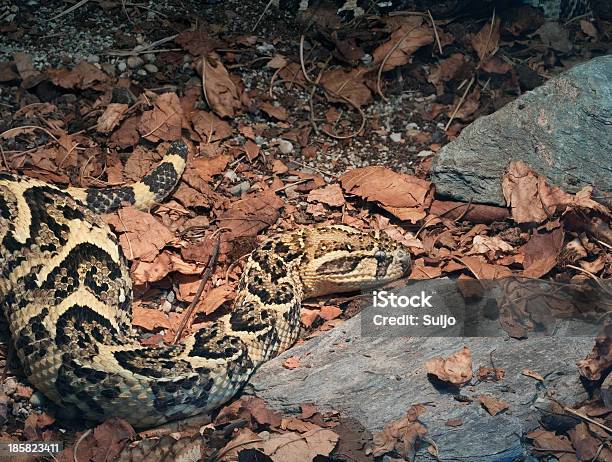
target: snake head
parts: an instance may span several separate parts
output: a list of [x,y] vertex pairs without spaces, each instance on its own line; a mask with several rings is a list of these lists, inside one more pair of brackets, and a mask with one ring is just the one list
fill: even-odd
[[346,292],[364,289],[382,285],[402,277],[410,269],[411,263],[409,249],[402,244],[386,237],[377,232],[365,233],[350,227],[337,225],[313,229],[307,235],[307,256],[300,268],[301,277],[307,296],[318,296],[338,292]]

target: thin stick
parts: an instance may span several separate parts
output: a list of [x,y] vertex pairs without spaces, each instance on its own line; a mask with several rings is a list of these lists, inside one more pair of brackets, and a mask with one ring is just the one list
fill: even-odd
[[304,56],[304,34],[302,34],[300,38],[300,43],[299,52],[301,68],[305,78],[310,84],[314,83],[310,78],[305,67]]
[[201,78],[203,94],[206,102],[208,106],[212,109],[212,107],[210,103],[207,95],[205,83],[206,83],[205,76],[205,71],[206,67],[205,62],[205,57],[202,57],[202,78]]
[[451,116],[444,129],[446,132],[450,126],[450,125],[454,119],[454,118],[464,102],[466,98],[467,94],[475,80],[475,77],[472,77],[469,82],[465,90]]
[[52,21],[58,19],[68,14],[86,4],[89,0],[81,0],[79,2],[53,17],[49,20]]
[[216,242],[211,256],[200,281],[200,283],[192,301],[182,318],[178,329],[173,339],[172,344],[176,344],[185,328],[201,296],[206,284],[212,273],[213,268],[216,263],[219,254],[220,246],[220,237]]
[[260,23],[264,16],[270,8],[274,2],[274,0],[269,0],[264,9],[262,13],[257,20],[251,32],[255,32],[255,31]]
[[591,418],[576,411],[570,408],[563,406],[563,410],[583,419],[603,429],[612,434],[612,428],[608,427],[605,425],[592,419]]
[[384,101],[389,101],[382,92],[380,84],[381,80],[382,73],[385,65],[387,61],[390,57],[397,49],[402,43],[416,28],[415,26],[409,30],[392,48],[385,56],[382,61],[378,71],[377,78],[376,88],[378,93]]
[[77,451],[78,447],[83,440],[92,432],[92,429],[90,428],[82,434],[76,442],[73,448],[73,461],[75,462],[79,462],[77,458]]
[[429,16],[430,21],[431,21],[437,45],[438,45],[439,52],[442,56],[443,52],[438,32],[436,27],[435,22],[431,14],[430,10],[426,10]]

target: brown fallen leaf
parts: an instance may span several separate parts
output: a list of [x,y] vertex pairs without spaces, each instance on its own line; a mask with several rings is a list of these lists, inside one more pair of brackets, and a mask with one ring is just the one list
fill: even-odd
[[394,171],[378,165],[350,170],[340,177],[341,184],[347,193],[356,195],[370,201],[378,202],[383,208],[402,220],[407,220],[415,223],[427,216],[425,210],[432,203],[434,190],[432,183],[407,174],[392,172]]
[[206,181],[211,181],[212,177],[221,173],[224,172],[228,164],[231,160],[231,157],[227,155],[221,155],[214,157],[198,157],[192,160],[192,165],[195,169],[195,170],[202,179]]
[[612,365],[612,326],[609,325],[605,327],[605,333],[602,335],[597,337],[593,350],[589,353],[585,359],[581,360],[577,363],[580,375],[588,379],[593,381],[601,379],[602,373],[608,370]]
[[157,329],[168,329],[172,327],[172,324],[168,314],[156,309],[143,308],[136,305],[133,308],[133,315],[132,324],[149,331],[153,331]]
[[527,368],[525,368],[521,370],[521,374],[535,379],[541,382],[545,381],[544,380],[543,376],[540,374],[534,371]]
[[346,202],[341,188],[338,184],[334,183],[326,186],[322,188],[312,190],[308,195],[307,200],[309,202],[319,202],[331,206],[335,207],[339,207],[343,206]]
[[159,95],[154,101],[154,109],[143,112],[138,129],[144,138],[152,142],[157,142],[161,140],[168,141],[173,141],[181,137],[182,120],[183,114],[179,98],[176,93],[170,92]]
[[286,121],[288,117],[287,111],[284,107],[280,106],[275,106],[268,102],[261,102],[258,106],[259,108],[271,117],[278,120],[282,121]]
[[467,66],[466,65],[467,61],[465,56],[461,53],[453,53],[451,56],[443,60],[438,64],[432,66],[427,80],[435,86],[438,95],[442,95],[444,92],[444,82],[452,80],[460,76]]
[[140,260],[146,262],[152,262],[155,258],[166,245],[174,239],[174,234],[167,228],[150,214],[145,212],[140,211],[132,207],[124,207],[120,211],[105,216],[106,220],[115,230],[119,235],[119,239],[123,253],[128,260]]
[[450,419],[445,422],[445,425],[451,427],[458,427],[462,425],[463,425],[463,420],[460,418],[456,418],[454,419]]
[[337,318],[342,314],[342,310],[336,306],[327,306],[327,305],[320,308],[319,314],[321,318],[327,321],[329,321]]
[[585,461],[604,460],[602,459],[597,459],[598,455],[600,454],[602,443],[589,432],[588,426],[584,423],[580,423],[568,431],[568,433],[571,442],[576,451],[576,457],[581,461]]
[[484,254],[493,253],[491,254],[510,252],[514,250],[512,246],[497,236],[487,236],[477,235],[473,237],[472,248],[467,254],[469,255],[476,254]]
[[98,119],[96,128],[98,132],[104,133],[108,133],[110,132],[121,123],[129,107],[127,104],[119,103],[110,103],[107,107],[102,115]]
[[459,259],[479,280],[487,280],[500,279],[512,276],[513,272],[508,268],[504,266],[489,264],[483,261],[478,257],[466,256]]
[[479,402],[480,402],[490,415],[494,416],[505,410],[509,408],[508,403],[500,399],[498,399],[488,395],[481,395],[477,397]]
[[280,216],[279,209],[284,206],[284,202],[271,190],[269,189],[257,195],[246,197],[235,202],[218,218],[224,227],[230,228],[235,237],[242,236],[254,236],[264,229],[275,223]]
[[557,227],[552,232],[541,234],[537,232],[533,233],[528,242],[518,250],[524,255],[523,262],[524,269],[523,276],[534,278],[539,278],[543,276],[556,266],[563,245],[565,233],[562,227]]
[[530,222],[539,223],[547,219],[551,216],[571,208],[581,208],[596,211],[609,217],[612,213],[604,206],[591,199],[592,187],[587,186],[574,195],[565,192],[558,187],[549,185],[544,177],[538,175],[522,161],[512,161],[509,166],[502,180],[502,190],[507,204],[512,210],[512,218],[519,223],[525,223]]
[[377,47],[372,54],[374,64],[379,65],[386,59],[383,69],[384,73],[399,66],[410,63],[412,54],[420,48],[433,42],[434,38],[432,30],[427,25],[423,24],[422,17],[405,17],[405,21],[398,29],[393,32],[388,41]]
[[251,427],[255,428],[256,424],[269,426],[275,428],[280,427],[282,420],[281,414],[277,411],[270,409],[264,400],[260,398],[252,396],[244,396],[239,399],[224,407],[220,411],[215,421],[215,425],[220,425],[243,419],[251,423]]
[[231,136],[233,132],[229,123],[221,119],[211,112],[200,110],[190,114],[191,122],[195,131],[204,142],[209,143],[220,141]]
[[299,367],[300,365],[300,358],[296,356],[292,356],[288,358],[282,363],[283,367],[287,369],[295,369]]
[[575,451],[567,437],[563,435],[556,435],[555,432],[541,429],[537,429],[526,434],[526,437],[532,440],[535,448],[539,449],[537,453],[543,455],[550,454],[560,456],[565,453],[574,453]]
[[505,375],[505,370],[500,368],[496,368],[482,367],[481,365],[477,371],[476,375],[479,381],[493,381],[497,382],[503,379]]
[[104,90],[106,85],[110,80],[109,76],[92,64],[85,61],[81,61],[72,70],[64,69],[51,69],[46,72],[51,76],[52,82],[56,85],[68,89],[73,89],[75,88],[83,90],[85,89]]
[[483,62],[499,47],[500,33],[500,21],[496,16],[493,21],[485,24],[478,33],[473,36],[471,40],[471,45],[476,52],[481,62]]
[[200,73],[204,72],[204,83],[206,94],[206,98],[212,109],[219,117],[233,117],[242,106],[241,97],[241,91],[231,77],[224,65],[218,59],[206,58],[203,57],[198,70]]
[[436,357],[426,362],[425,366],[428,374],[432,374],[441,380],[459,386],[464,385],[470,381],[472,377],[472,360],[471,351],[465,345],[462,349],[446,358],[440,357]]
[[424,405],[412,405],[405,416],[398,420],[385,425],[383,431],[373,435],[373,442],[372,457],[379,457],[390,452],[395,451],[408,461],[412,461],[416,452],[417,443],[427,434],[427,429],[417,418],[426,411]]
[[372,97],[372,92],[365,82],[365,73],[368,71],[364,68],[358,68],[347,70],[340,68],[325,71],[320,80],[320,84],[326,89],[332,93],[328,95],[329,101],[340,102],[346,102],[344,98],[348,99],[354,106],[360,107],[368,103]]
[[79,444],[75,455],[73,452],[74,447],[68,447],[56,456],[56,460],[60,462],[74,462],[74,460],[85,461],[95,461],[97,462],[115,460],[127,444],[137,436],[132,427],[124,420],[116,418],[111,418],[93,429],[83,438],[78,438]]
[[131,278],[135,285],[143,285],[161,280],[171,272],[176,272],[187,275],[199,275],[204,269],[204,264],[190,263],[184,261],[181,257],[174,253],[166,250],[157,255],[151,262],[137,261],[132,267],[130,272]]
[[205,295],[199,302],[196,307],[196,312],[201,312],[208,315],[212,313],[224,303],[229,300],[232,300],[234,296],[234,291],[231,285],[224,284],[214,288]]

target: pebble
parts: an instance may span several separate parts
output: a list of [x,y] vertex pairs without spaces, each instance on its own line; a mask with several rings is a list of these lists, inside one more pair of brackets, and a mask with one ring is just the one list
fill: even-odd
[[16,392],[18,383],[17,382],[14,378],[10,377],[6,379],[5,380],[2,387],[6,395],[10,396],[14,394]]
[[30,398],[30,404],[35,407],[41,407],[45,404],[46,400],[46,398],[41,392],[37,391],[35,391]]
[[87,57],[87,62],[94,64],[95,63],[99,63],[100,61],[100,57],[97,55],[91,55]]
[[144,59],[148,62],[150,63],[154,63],[156,60],[156,55],[153,53],[148,53],[144,55]]
[[142,77],[147,76],[147,71],[144,69],[140,69],[138,70],[137,71],[137,75],[144,76]]
[[263,45],[259,45],[256,47],[257,51],[263,54],[268,54],[274,52],[275,48],[274,45],[266,43],[261,44]]
[[119,61],[117,65],[117,70],[118,68],[119,72],[124,72],[127,68],[127,64],[123,61]]
[[160,310],[163,312],[168,313],[170,312],[172,308],[172,304],[171,302],[167,300],[163,300],[163,301],[160,306]]
[[230,188],[229,187],[229,191],[232,195],[236,196],[240,196],[244,193],[246,193],[250,190],[251,186],[249,181],[244,181],[240,183]]
[[417,154],[418,157],[427,157],[435,155],[435,154],[433,151],[429,150],[423,150],[418,153]]
[[293,145],[290,141],[282,139],[279,142],[279,149],[281,153],[286,154],[293,152]]
[[166,296],[166,300],[170,302],[171,304],[176,298],[176,296],[174,291],[169,291]]
[[398,142],[402,141],[402,134],[400,133],[394,132],[389,135],[390,139],[394,142],[398,143]]
[[238,176],[235,171],[234,171],[230,169],[224,174],[225,177],[232,182],[235,182],[238,178]]
[[156,65],[149,63],[144,65],[144,69],[148,72],[151,73],[155,73],[159,71],[158,67]]
[[139,67],[143,65],[144,61],[143,59],[138,56],[129,56],[127,60],[127,66],[132,69],[138,68]]

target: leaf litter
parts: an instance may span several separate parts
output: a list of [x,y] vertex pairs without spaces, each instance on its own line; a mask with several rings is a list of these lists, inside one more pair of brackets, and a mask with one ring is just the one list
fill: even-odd
[[[596,51],[601,26],[583,18],[572,26],[550,25],[530,9],[528,16],[493,16],[485,22],[448,24],[443,21],[428,22],[419,16],[370,18],[361,30],[347,28],[331,41],[336,60],[329,66],[321,65],[328,57],[312,35],[306,38],[310,52],[303,60],[289,49],[260,57],[255,50],[266,43],[265,36],[217,34],[215,30],[185,30],[173,39],[182,50],[161,52],[165,69],[149,78],[155,85],[129,84],[104,67],[83,61],[72,67],[37,69],[28,53],[16,54],[10,62],[0,64],[0,83],[15,82],[21,90],[3,138],[3,167],[57,184],[89,187],[121,184],[139,179],[162,157],[164,143],[186,135],[191,143],[189,165],[175,193],[149,213],[127,208],[107,216],[129,261],[139,299],[134,308],[134,325],[140,328],[142,344],[154,345],[173,339],[187,304],[192,302],[209,258],[213,232],[221,238],[219,261],[196,308],[194,324],[206,323],[217,311],[230,306],[244,259],[263,233],[319,223],[339,223],[378,229],[407,244],[416,256],[410,279],[427,279],[452,274],[469,281],[522,277],[581,282],[589,278],[601,281],[611,276],[609,210],[588,187],[575,194],[566,193],[519,161],[510,165],[501,185],[508,208],[436,200],[434,186],[425,179],[432,154],[476,118],[488,113],[552,75],[572,53]],[[193,460],[215,454],[219,461],[248,457],[308,461],[341,447],[343,434],[333,431],[343,425],[336,414],[320,414],[314,405],[304,405],[302,415],[290,418],[270,409],[259,399],[239,398],[221,410],[213,422],[190,429],[174,430],[155,438],[139,436],[124,422],[111,420],[73,438],[74,443],[57,460],[94,460],[165,460],[180,456]],[[539,454],[555,454],[562,460],[604,460],[610,449],[600,447],[606,432],[598,425],[609,425],[610,413],[594,403],[589,411],[575,411],[589,418],[565,431],[535,430],[528,435]],[[411,461],[428,431],[418,419],[427,409],[417,404],[372,439],[368,455],[388,454]],[[458,388],[475,380],[504,382],[504,369],[480,367],[473,375],[470,350],[465,348],[446,358],[434,358],[422,366],[428,373]],[[416,126],[406,129],[369,108],[398,92],[388,75],[402,71],[409,85],[437,97],[411,110]],[[304,306],[302,316],[306,338],[341,323],[346,315],[341,308],[351,302],[339,298],[336,304]],[[13,421],[13,439],[58,439],[60,427],[52,413],[38,412]],[[596,384],[612,365],[609,335],[597,339],[593,352],[578,365],[582,376]],[[527,307],[512,305],[501,319],[510,336],[528,335]],[[508,409],[501,397],[476,393],[473,398],[493,416]],[[522,47],[541,40],[546,50],[521,68]],[[30,104],[26,96],[45,86],[62,90],[54,97]],[[368,166],[354,156],[342,156],[343,150],[368,152]],[[254,70],[266,78],[253,86],[243,68]],[[189,81],[177,63],[184,56],[192,77]],[[283,366],[299,370],[300,358],[293,356]],[[538,381],[546,380],[526,367],[522,374]],[[31,391],[12,395],[16,401],[30,400]],[[414,169],[394,170],[400,157]],[[567,33],[580,45],[568,51]],[[79,104],[60,96],[62,92],[79,97]],[[516,295],[518,288],[508,282],[507,293]],[[322,171],[308,167],[316,157]],[[260,69],[253,63],[263,57],[266,65]],[[426,153],[419,161],[412,160],[418,152]]]

